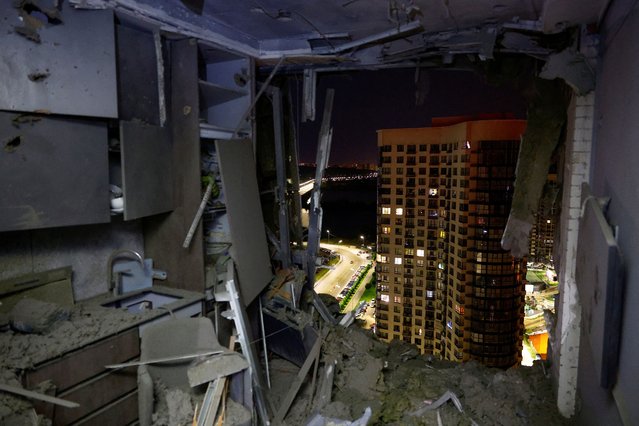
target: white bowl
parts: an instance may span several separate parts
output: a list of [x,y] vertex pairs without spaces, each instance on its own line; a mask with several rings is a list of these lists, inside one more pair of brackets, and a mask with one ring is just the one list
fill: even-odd
[[113,210],[119,210],[123,209],[124,203],[123,197],[118,197],[111,199],[110,203]]

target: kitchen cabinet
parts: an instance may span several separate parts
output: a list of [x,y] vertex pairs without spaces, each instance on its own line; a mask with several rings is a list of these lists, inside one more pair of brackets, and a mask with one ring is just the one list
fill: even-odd
[[213,139],[228,139],[232,138],[236,128],[240,134],[247,136],[252,133],[252,125],[250,119],[243,118],[251,103],[253,88],[252,60],[248,57],[233,53],[199,40],[198,45],[198,80],[201,136]]
[[[118,118],[116,58],[115,47],[114,18],[112,10],[77,10],[67,4],[63,9],[61,21],[41,22],[48,18],[26,2],[1,1],[0,6],[0,84],[0,110],[108,118]],[[23,35],[26,31],[32,39]]]
[[56,396],[80,403],[80,408],[66,408],[43,402],[34,403],[37,412],[43,414],[53,420],[53,425],[88,424],[100,424],[94,422],[97,417],[124,420],[116,424],[129,424],[137,419],[137,371],[135,367],[118,370],[105,370],[104,365],[126,362],[139,357],[139,334],[137,328],[133,328],[90,345],[67,353],[58,358],[36,365],[23,374],[23,383],[26,388],[30,388],[47,379],[56,387]]
[[107,130],[106,123],[95,120],[65,117],[51,117],[44,115],[27,115],[0,111],[0,220],[0,232],[102,223],[110,222],[109,212]]
[[124,204],[123,216],[125,221],[170,211],[174,208],[173,195],[172,164],[172,147],[167,128],[135,122],[120,121],[120,155]]

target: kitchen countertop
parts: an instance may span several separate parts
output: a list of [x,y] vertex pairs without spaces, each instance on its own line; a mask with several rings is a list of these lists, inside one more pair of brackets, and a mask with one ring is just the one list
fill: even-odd
[[[76,303],[70,310],[69,320],[59,321],[45,334],[25,334],[12,331],[0,332],[0,368],[19,369],[26,369],[53,359],[131,328],[136,327],[160,317],[169,315],[169,311],[175,311],[204,299],[204,294],[157,285],[153,287],[128,293],[117,297],[107,293],[93,298]],[[124,308],[105,307],[101,305],[125,296],[131,296],[151,289],[159,293],[181,298],[159,308],[146,310],[134,313],[129,312]]]

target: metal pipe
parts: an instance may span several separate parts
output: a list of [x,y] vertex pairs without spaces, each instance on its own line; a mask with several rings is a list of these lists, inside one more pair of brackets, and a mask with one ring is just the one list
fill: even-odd
[[271,386],[269,366],[267,347],[266,337],[263,314],[261,297],[258,299],[259,303],[260,319],[262,335],[263,347],[264,352],[265,368],[266,377],[267,381],[267,385],[270,390]]
[[285,55],[282,55],[277,63],[262,86],[253,100],[247,109],[246,109],[238,123],[233,133],[233,137],[237,137],[239,131],[244,121],[248,117],[255,106],[257,102],[261,96],[268,87],[272,79],[276,73],[286,57]]

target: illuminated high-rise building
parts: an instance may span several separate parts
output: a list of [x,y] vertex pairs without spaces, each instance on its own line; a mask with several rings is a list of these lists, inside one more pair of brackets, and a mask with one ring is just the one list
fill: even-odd
[[548,176],[544,190],[544,196],[540,199],[538,211],[536,212],[530,236],[530,240],[528,260],[537,262],[550,263],[553,259],[553,254],[557,220],[558,220],[557,198],[560,191],[559,189],[560,185],[557,181],[557,174],[555,170],[551,170]]
[[380,169],[378,195],[378,246],[376,334],[385,341],[400,339],[415,345],[424,353],[455,361],[477,360],[489,366],[508,367],[521,361],[523,326],[525,262],[501,249],[500,242],[510,209],[520,137],[526,126],[525,120],[495,119],[467,121],[462,118],[433,119],[433,127],[379,130]]

